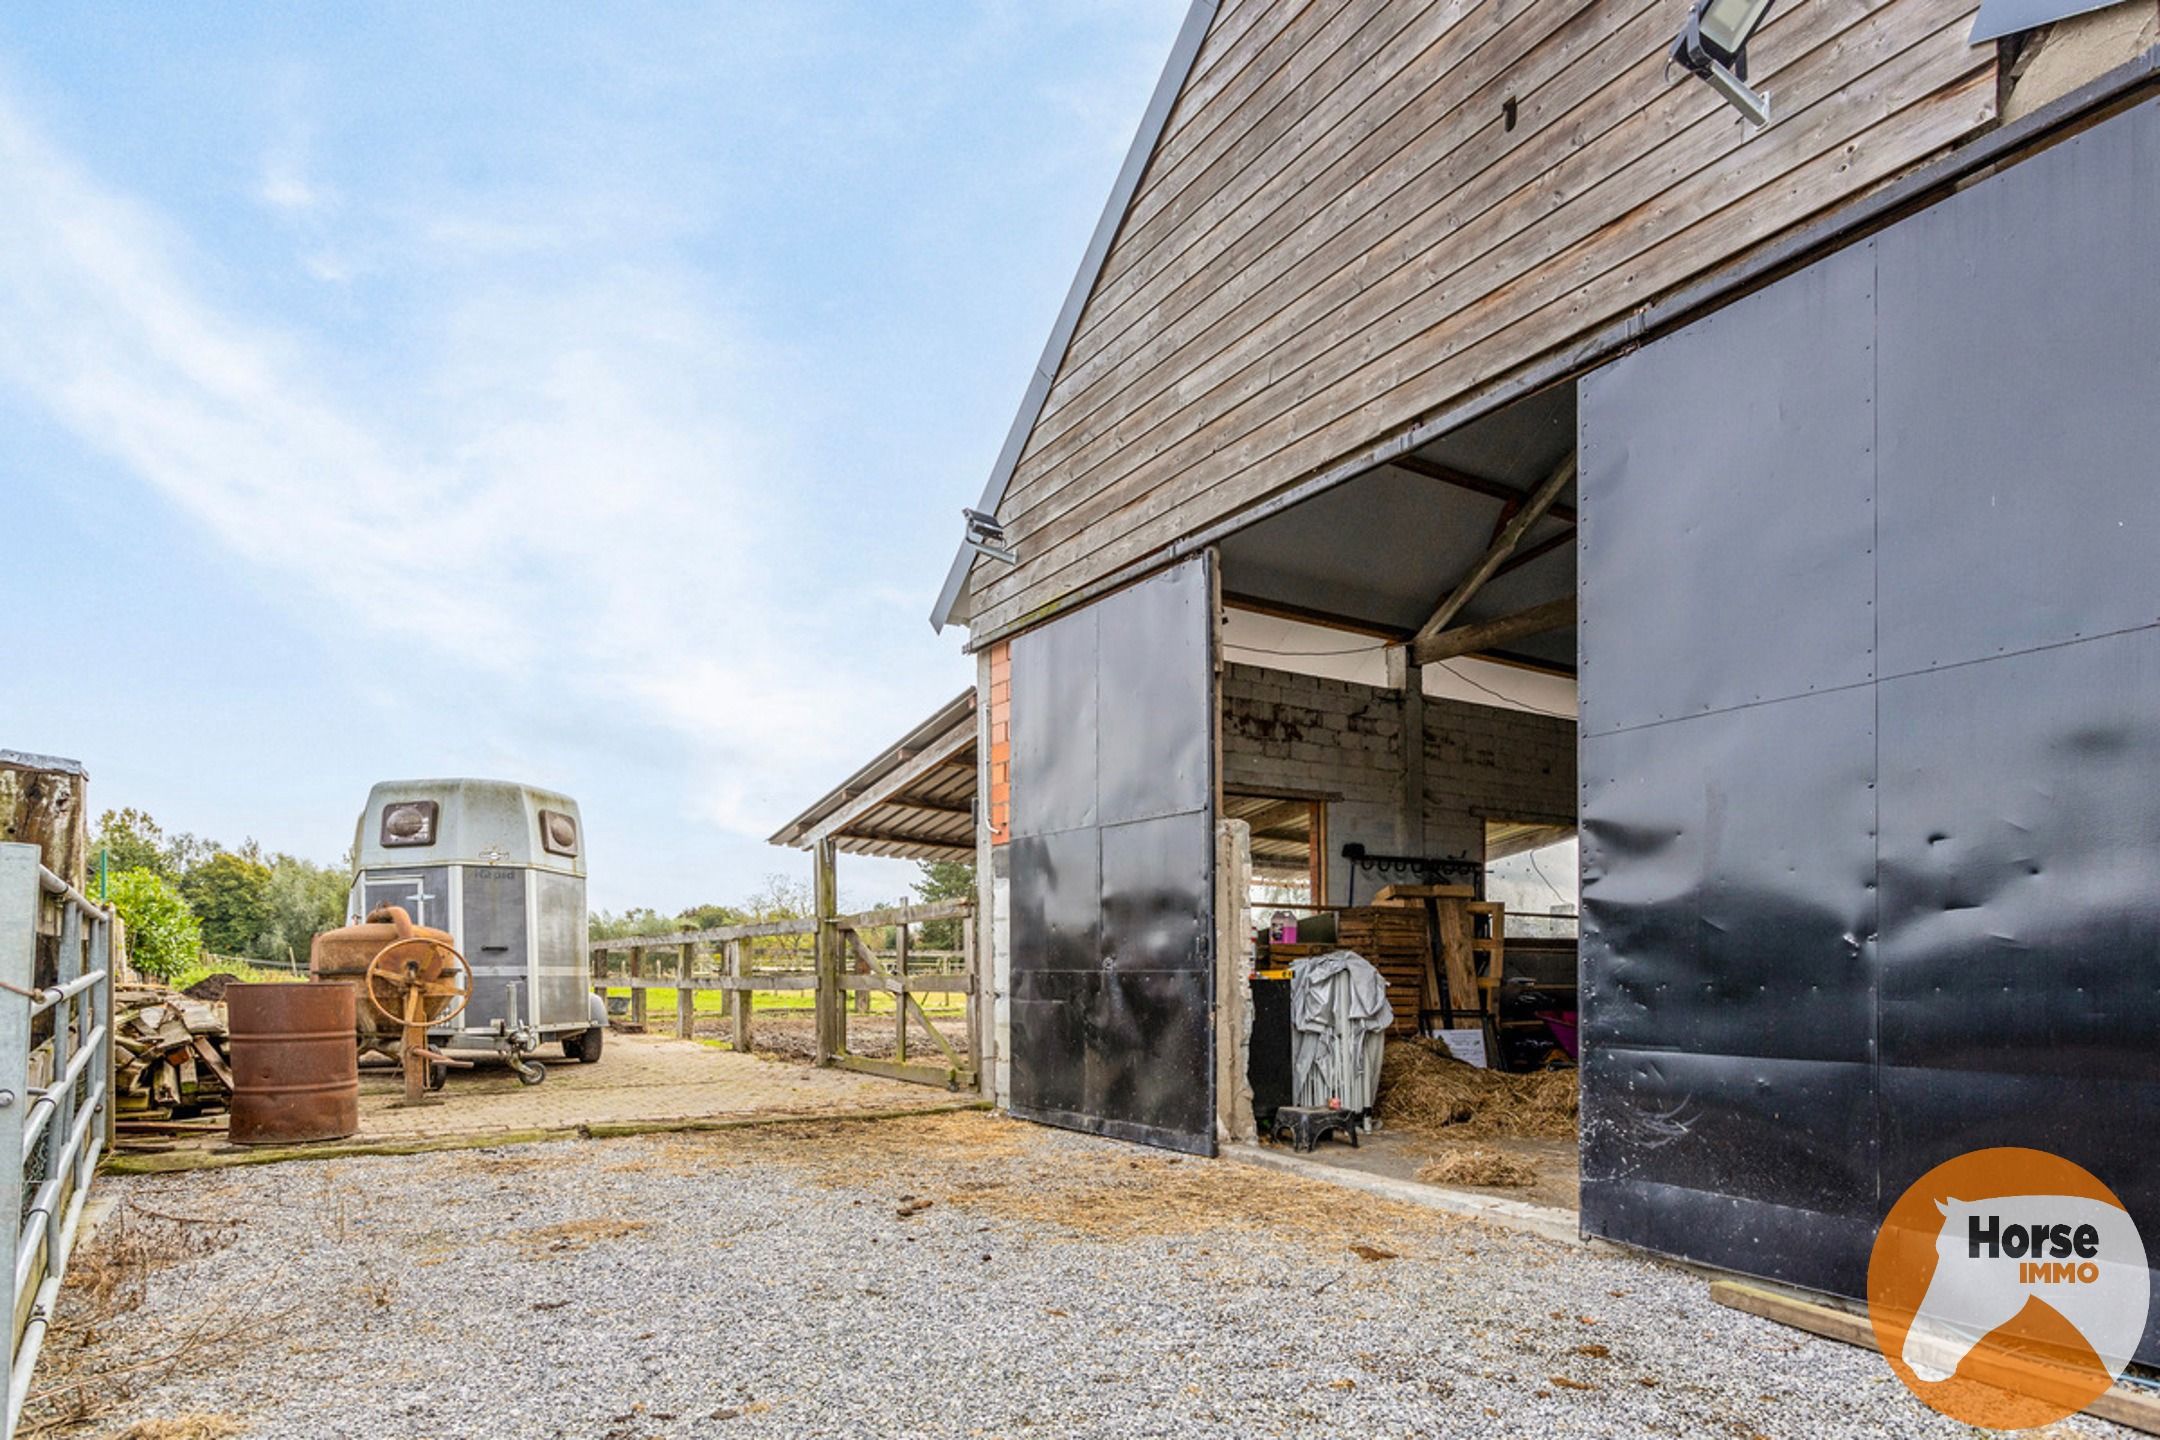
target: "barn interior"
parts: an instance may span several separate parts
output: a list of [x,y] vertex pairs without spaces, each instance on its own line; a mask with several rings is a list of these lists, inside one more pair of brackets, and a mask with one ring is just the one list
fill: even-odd
[[[1287,1103],[1288,967],[1298,959],[1348,947],[1380,969],[1393,1015],[1389,1065],[1408,1063],[1400,1042],[1423,1041],[1492,1071],[1519,1075],[1571,1068],[1576,1061],[1576,533],[1574,385],[1566,383],[1531,395],[1234,533],[1220,543],[1223,815],[1251,825],[1251,879],[1246,900],[1255,960],[1251,1076],[1259,1128]],[[1496,1112],[1462,1128],[1508,1164],[1455,1170],[1457,1184],[1573,1209],[1578,1178],[1570,1125],[1514,1122]],[[1310,1153],[1327,1162],[1403,1177],[1429,1168],[1445,1125],[1408,1133],[1384,1125],[1355,1147],[1323,1141]],[[1494,1084],[1493,1105],[1513,1104],[1515,1094]]]

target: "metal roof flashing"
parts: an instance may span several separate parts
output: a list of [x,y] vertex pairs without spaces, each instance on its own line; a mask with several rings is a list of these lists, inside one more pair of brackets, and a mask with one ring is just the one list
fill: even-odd
[[[1051,387],[1120,228],[1219,7],[1220,0],[1193,0],[1096,226],[976,508],[994,515],[1002,502],[1024,446],[1042,412]],[[929,619],[936,632],[958,617],[971,567],[972,551],[963,543],[957,550]]]

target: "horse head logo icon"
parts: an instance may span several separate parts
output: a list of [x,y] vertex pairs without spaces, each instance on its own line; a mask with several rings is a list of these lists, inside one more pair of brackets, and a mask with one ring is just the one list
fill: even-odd
[[2009,1429],[2044,1424],[2074,1412],[2112,1384],[2134,1356],[2144,1335],[2152,1280],[2138,1227],[2120,1201],[2093,1176],[2059,1157],[2028,1150],[1985,1150],[1962,1156],[1924,1175],[1892,1209],[1879,1234],[1870,1270],[1870,1316],[1884,1354],[1923,1401],[1969,1424]]

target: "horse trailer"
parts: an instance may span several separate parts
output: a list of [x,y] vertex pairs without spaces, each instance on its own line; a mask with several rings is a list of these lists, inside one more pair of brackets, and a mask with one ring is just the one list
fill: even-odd
[[401,906],[415,923],[448,932],[471,968],[471,997],[461,1013],[429,1034],[430,1043],[445,1052],[494,1053],[507,1058],[527,1083],[537,1083],[546,1073],[527,1056],[544,1043],[559,1043],[566,1058],[588,1063],[599,1060],[607,1022],[604,1003],[591,989],[582,826],[577,802],[562,794],[510,782],[462,778],[381,782],[373,786],[358,824],[348,920],[359,923],[382,906]]

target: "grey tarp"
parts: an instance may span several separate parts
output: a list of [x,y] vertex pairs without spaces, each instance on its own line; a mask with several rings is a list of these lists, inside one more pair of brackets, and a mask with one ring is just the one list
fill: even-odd
[[1349,1111],[1371,1110],[1377,1090],[1385,1035],[1394,1018],[1382,977],[1370,963],[1351,950],[1338,950],[1296,961],[1292,966],[1291,1007],[1294,1104],[1325,1108],[1333,1100]]

